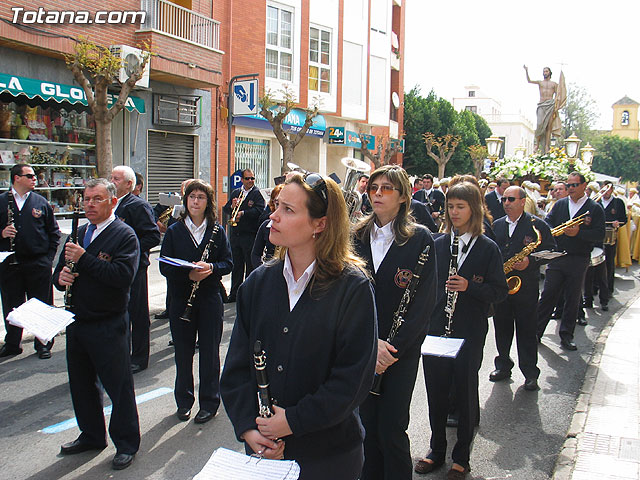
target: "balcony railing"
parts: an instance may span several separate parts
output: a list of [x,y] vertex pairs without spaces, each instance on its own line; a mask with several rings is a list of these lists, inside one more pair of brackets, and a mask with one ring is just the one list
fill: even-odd
[[158,31],[173,37],[191,42],[212,49],[219,50],[219,40],[220,22],[217,21],[165,0],[141,0],[141,9],[147,12],[146,21],[142,26],[142,30],[149,30]]

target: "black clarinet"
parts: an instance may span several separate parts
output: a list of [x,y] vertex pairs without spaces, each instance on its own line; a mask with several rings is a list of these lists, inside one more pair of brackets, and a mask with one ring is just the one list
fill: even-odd
[[[193,281],[190,295],[187,301],[187,304],[185,310],[180,319],[187,322],[191,322],[192,311],[197,291],[199,287],[200,281]],[[215,240],[219,229],[219,225],[215,224],[212,230],[211,236],[203,252],[201,259],[202,262],[208,262],[209,258],[212,257],[215,250]]]
[[[80,197],[78,197],[75,202],[73,214],[72,219],[72,229],[68,241],[72,243],[78,243],[78,229],[80,214]],[[64,300],[65,309],[69,310],[73,307],[72,300],[72,285],[68,285],[65,289]],[[71,261],[66,261],[66,265],[73,274],[75,270],[75,262]]]
[[[430,244],[426,246],[419,256],[418,260],[410,281],[406,287],[398,307],[393,317],[392,326],[387,339],[387,342],[391,343],[395,337],[404,322],[404,318],[412,301],[420,281],[420,278],[425,264],[428,260],[430,248]],[[375,373],[373,384],[369,392],[374,395],[381,395],[381,390],[382,374]]]
[[271,397],[267,372],[266,369],[266,355],[262,347],[260,339],[255,341],[254,348],[254,365],[256,372],[256,377],[258,389],[257,393],[258,397],[259,416],[265,418],[270,417],[274,415],[273,404],[273,400]]
[[[14,211],[11,204],[15,204],[15,200],[11,188],[8,193],[7,221],[7,226],[14,224]],[[15,252],[15,237],[9,237],[9,242],[10,244],[9,251],[14,253],[10,257],[9,265],[17,265],[18,263]]]

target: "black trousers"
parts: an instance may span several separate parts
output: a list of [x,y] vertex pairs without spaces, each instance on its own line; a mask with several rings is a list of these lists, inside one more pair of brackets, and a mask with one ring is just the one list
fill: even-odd
[[606,270],[608,291],[609,294],[613,294],[614,290],[614,283],[616,263],[616,257],[617,243],[613,245],[604,245],[605,257]]
[[610,297],[607,279],[607,270],[606,261],[594,266],[589,266],[585,275],[584,288],[584,297],[586,302],[593,303],[594,295],[594,287],[597,287],[600,305],[607,305]]
[[[47,304],[52,304],[53,294],[51,281],[52,271],[50,266],[35,266],[27,264],[11,265],[9,259],[4,262],[0,276],[0,287],[6,332],[5,339],[5,344],[15,349],[20,348],[23,329],[10,324],[6,319],[11,310],[21,305],[28,299],[35,298]],[[34,342],[34,348],[38,351],[45,345],[36,338]],[[53,344],[53,340],[46,345],[50,349]]]
[[578,310],[580,304],[582,288],[590,258],[586,256],[568,254],[552,261],[546,271],[544,286],[538,305],[537,337],[542,337],[547,326],[554,308],[564,286],[564,297],[565,303],[561,320],[560,331],[560,338],[566,341],[572,341],[574,333]]
[[79,438],[82,442],[98,447],[106,446],[106,434],[103,410],[103,388],[111,399],[112,409],[109,427],[109,433],[116,447],[118,453],[134,454],[138,451],[140,440],[139,422],[129,356],[128,331],[129,327],[125,315],[104,321],[88,322],[78,319],[67,327],[67,360],[70,390],[77,421],[81,434]]
[[199,292],[207,295],[206,301],[200,304],[197,297],[192,310],[191,322],[187,322],[178,318],[182,313],[170,311],[170,327],[175,349],[176,377],[174,394],[176,402],[178,408],[191,408],[195,402],[194,390],[193,361],[195,352],[196,336],[199,342],[199,392],[198,396],[200,408],[214,413],[218,410],[220,403],[220,384],[219,380],[220,368],[219,348],[223,327],[223,309],[222,300],[219,293]]
[[450,385],[455,384],[457,406],[459,414],[457,432],[457,441],[452,452],[453,462],[468,468],[475,427],[478,422],[479,409],[478,374],[482,361],[484,340],[477,339],[470,341],[466,341],[455,359],[430,356],[423,356],[423,370],[425,378],[429,409],[429,418],[432,434],[430,443],[431,453],[427,456],[436,462],[444,461],[447,447],[446,424],[448,409]]
[[510,357],[510,352],[515,329],[519,368],[526,379],[538,379],[540,372],[537,363],[537,340],[536,336],[537,322],[537,310],[539,291],[537,280],[529,281],[525,279],[520,290],[516,293],[508,296],[506,300],[494,306],[494,314],[493,318],[495,330],[495,337],[498,354],[493,361],[497,370],[511,371],[514,365],[513,361]]
[[[296,459],[300,466],[300,471],[299,480],[358,480],[364,460],[363,446],[359,445],[356,449],[320,459],[316,456],[315,459]],[[285,459],[288,459],[285,446]]]
[[233,232],[230,236],[230,244],[233,262],[232,279],[231,292],[230,290],[229,297],[235,298],[238,290],[246,277],[252,272],[253,268],[251,258],[251,254],[255,238],[255,234],[246,234],[234,235]]
[[131,363],[136,364],[144,368],[148,368],[150,349],[150,324],[148,294],[148,289],[147,266],[138,270],[131,287],[130,299],[128,309],[131,328]]
[[365,460],[360,480],[382,479],[387,480],[397,479],[402,480],[411,478],[413,467],[407,430],[409,423],[409,408],[417,374],[419,359],[419,351],[407,353],[402,357],[384,373],[382,381],[382,393],[378,396],[370,394],[360,407],[360,416],[366,432],[364,444]]

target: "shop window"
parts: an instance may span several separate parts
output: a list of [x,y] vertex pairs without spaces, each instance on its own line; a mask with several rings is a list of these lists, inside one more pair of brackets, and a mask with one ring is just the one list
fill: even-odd
[[265,72],[267,77],[288,81],[292,81],[293,76],[292,72],[293,66],[293,11],[282,8],[271,6],[267,6],[266,35],[266,59]]

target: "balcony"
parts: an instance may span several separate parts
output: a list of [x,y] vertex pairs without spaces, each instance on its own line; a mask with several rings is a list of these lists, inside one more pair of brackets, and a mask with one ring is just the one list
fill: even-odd
[[165,0],[141,0],[141,9],[147,12],[146,20],[140,31],[153,31],[206,48],[219,51],[219,44],[220,22],[217,21]]

